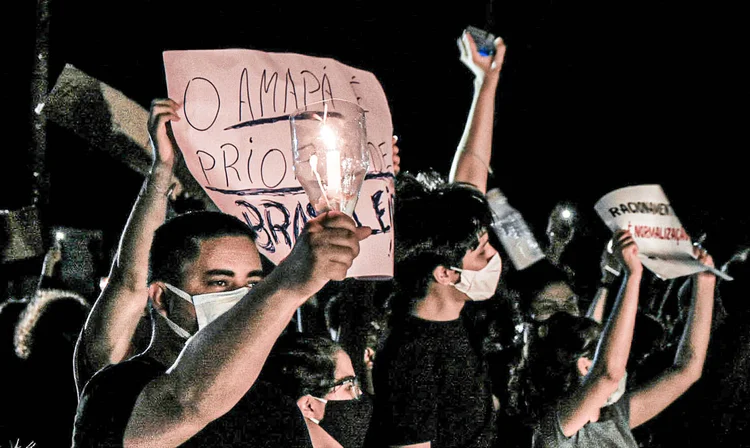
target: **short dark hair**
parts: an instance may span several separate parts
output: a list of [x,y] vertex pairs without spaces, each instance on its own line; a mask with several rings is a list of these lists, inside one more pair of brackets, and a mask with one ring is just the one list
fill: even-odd
[[149,282],[160,281],[181,285],[185,265],[195,260],[198,255],[201,241],[209,239],[227,236],[247,236],[251,241],[255,241],[255,235],[251,228],[234,216],[220,212],[210,211],[196,211],[174,217],[158,228],[155,233],[149,257]]
[[478,236],[489,228],[492,222],[492,214],[484,194],[470,183],[448,183],[436,173],[430,172],[416,175],[401,173],[395,182],[397,187],[394,213],[395,245],[395,279],[400,303],[404,297],[412,303],[401,305],[408,306],[425,296],[432,279],[432,271],[440,265],[460,267],[465,253],[478,245]]
[[329,392],[335,383],[336,353],[343,348],[328,338],[300,333],[289,333],[280,337],[275,344],[260,375],[261,380],[274,384],[286,395],[296,400],[301,397],[309,394],[321,398]]

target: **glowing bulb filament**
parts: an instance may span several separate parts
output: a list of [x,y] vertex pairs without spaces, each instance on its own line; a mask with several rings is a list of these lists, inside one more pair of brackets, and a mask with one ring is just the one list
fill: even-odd
[[336,150],[328,150],[327,155],[328,191],[333,196],[338,196],[341,191],[341,174],[340,155],[340,151]]
[[313,154],[310,158],[310,164],[321,192],[329,210],[331,206],[326,193],[323,187],[320,175],[317,169],[318,159],[317,155]]
[[341,186],[341,161],[340,152],[336,144],[337,139],[334,130],[324,123],[321,127],[321,137],[327,149],[326,159],[327,177],[327,188],[329,196],[340,200]]

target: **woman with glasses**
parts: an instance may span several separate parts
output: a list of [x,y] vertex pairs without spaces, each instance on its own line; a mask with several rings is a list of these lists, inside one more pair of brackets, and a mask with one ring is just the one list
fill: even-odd
[[[613,306],[610,318],[603,326],[593,320],[559,312],[547,319],[539,328],[529,348],[528,370],[523,381],[525,411],[533,422],[533,447],[638,447],[631,430],[652,419],[683,394],[700,378],[705,360],[711,327],[715,282],[715,276],[708,271],[693,275],[693,294],[683,334],[672,366],[647,383],[626,391],[626,368],[631,349],[643,269],[634,239],[628,231],[617,231],[613,237],[614,249],[624,273],[623,286]],[[696,251],[696,256],[704,265],[713,266],[712,258],[704,250]]]
[[324,337],[310,336],[295,333],[286,335],[279,339],[271,352],[261,374],[261,378],[279,388],[281,392],[295,400],[305,420],[310,440],[314,448],[359,448],[363,445],[372,412],[372,405],[368,396],[363,395],[350,358],[339,345]]

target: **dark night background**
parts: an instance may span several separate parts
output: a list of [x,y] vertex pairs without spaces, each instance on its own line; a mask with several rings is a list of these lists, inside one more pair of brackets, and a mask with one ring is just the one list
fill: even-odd
[[[721,263],[737,244],[748,241],[744,149],[747,141],[740,127],[748,95],[742,83],[739,9],[715,4],[639,1],[614,6],[608,2],[519,1],[457,2],[436,6],[404,1],[252,2],[175,3],[140,0],[118,3],[83,0],[51,1],[50,39],[50,88],[66,62],[118,89],[148,109],[151,99],[166,95],[161,52],[167,49],[247,48],[327,56],[374,73],[381,82],[391,105],[395,133],[401,137],[402,168],[414,171],[431,166],[446,174],[470,104],[472,85],[470,73],[459,61],[455,40],[468,23],[487,28],[506,39],[508,50],[498,94],[493,161],[494,185],[501,187],[542,238],[547,216],[556,202],[568,199],[589,214],[596,199],[614,188],[642,183],[661,183],[688,232],[709,234],[706,243]],[[93,150],[50,123],[48,130],[47,165],[50,177],[48,224],[118,230],[123,224],[142,178],[106,154],[106,148]],[[12,193],[0,204],[10,208],[28,204],[32,180],[27,150],[31,145],[31,110],[28,81],[34,56],[34,2],[24,2],[23,9],[7,15],[3,41],[11,56],[2,67],[5,132],[3,191]],[[590,225],[598,232],[604,227],[593,217]]]
[[[329,57],[376,74],[389,100],[395,133],[399,135],[403,170],[412,171],[432,167],[446,174],[463,129],[472,94],[471,72],[460,63],[455,40],[467,24],[484,27],[505,38],[508,48],[498,93],[491,185],[500,187],[542,240],[547,217],[557,201],[568,201],[577,206],[591,235],[603,235],[606,231],[592,210],[597,198],[616,188],[644,183],[661,184],[684,225],[692,235],[707,234],[706,244],[718,264],[725,262],[739,245],[750,244],[746,153],[747,75],[742,70],[747,54],[739,3],[642,1],[620,2],[543,0],[435,2],[382,1],[272,2],[201,2],[50,0],[49,87],[67,62],[110,85],[148,109],[151,99],[167,95],[161,52],[170,49],[248,48],[276,52],[284,51]],[[91,148],[83,141],[49,123],[46,162],[50,183],[49,204],[43,211],[44,224],[102,230],[110,241],[118,238],[143,178],[107,154],[106,148]],[[31,203],[33,179],[31,165],[32,131],[31,76],[34,53],[36,1],[25,1],[4,10],[2,81],[0,96],[4,112],[0,208],[14,209]],[[595,247],[590,262],[596,268],[601,247]]]

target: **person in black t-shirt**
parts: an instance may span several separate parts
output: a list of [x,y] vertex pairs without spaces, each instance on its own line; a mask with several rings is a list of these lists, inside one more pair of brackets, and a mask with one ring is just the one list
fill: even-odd
[[373,377],[376,405],[370,440],[376,446],[453,447],[489,447],[492,443],[496,419],[486,363],[479,351],[480,346],[463,315],[464,305],[471,300],[485,300],[495,295],[502,267],[500,256],[490,242],[491,212],[485,196],[490,168],[496,91],[506,48],[501,38],[494,39],[495,54],[482,55],[470,34],[466,32],[457,40],[461,61],[474,75],[474,93],[466,125],[453,160],[447,185],[439,176],[421,174],[415,178],[409,175],[399,176],[396,181],[397,190],[394,214],[395,244],[395,293],[391,301],[391,319],[390,332],[374,363]]
[[[289,256],[264,279],[259,255],[252,230],[236,217],[216,212],[193,212],[173,218],[150,235],[137,227],[131,230],[150,241],[148,293],[154,331],[149,349],[135,358],[101,369],[87,382],[81,395],[74,426],[73,447],[108,447],[241,446],[312,446],[299,411],[274,385],[256,379],[275,341],[287,326],[296,309],[331,280],[342,280],[359,251],[359,242],[371,233],[371,228],[359,227],[344,213],[330,212],[309,220]],[[153,144],[161,159],[177,154],[178,149],[169,132],[168,121],[179,120],[177,103],[171,100],[157,100],[152,104],[149,127]],[[132,262],[123,256],[117,263]]]
[[[482,192],[468,184],[451,184],[405,175],[399,179],[395,214],[396,244],[395,295],[391,301],[391,329],[374,365],[375,412],[370,439],[374,446],[465,447],[488,447],[492,443],[495,418],[491,388],[485,362],[461,312],[470,300],[484,300],[494,296],[501,270],[500,256],[489,242],[487,230],[492,220],[490,209]],[[443,209],[451,213],[438,214]]]

